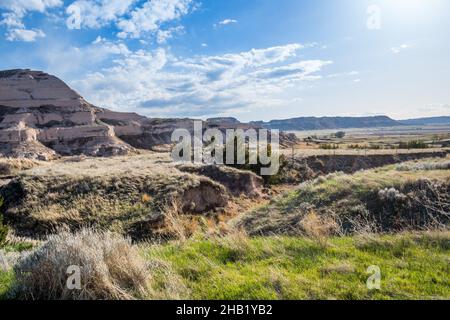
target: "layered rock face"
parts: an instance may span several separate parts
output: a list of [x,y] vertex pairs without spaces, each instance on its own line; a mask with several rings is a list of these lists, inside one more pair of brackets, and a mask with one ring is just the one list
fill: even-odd
[[[0,156],[11,157],[21,157],[45,160],[51,159],[59,155],[67,156],[72,155],[104,156],[123,155],[135,149],[152,149],[156,146],[160,146],[170,144],[173,131],[180,128],[187,129],[192,132],[194,128],[194,119],[151,119],[132,113],[120,113],[96,107],[89,103],[57,77],[38,71],[33,71],[28,70],[16,70],[0,71]],[[242,129],[257,128],[254,126],[240,123],[236,120],[231,121],[226,118],[219,118],[204,122],[203,128],[218,128],[222,130],[237,128]],[[289,141],[284,134],[280,135],[282,145]]]
[[78,94],[57,78],[42,72],[26,70],[11,70],[0,72],[0,154],[4,156],[34,158],[46,160],[54,157],[58,154],[63,155],[85,154],[95,156],[104,156],[120,154],[125,154],[131,150],[130,146],[117,138],[113,127],[99,121],[96,117],[97,108],[88,103]]

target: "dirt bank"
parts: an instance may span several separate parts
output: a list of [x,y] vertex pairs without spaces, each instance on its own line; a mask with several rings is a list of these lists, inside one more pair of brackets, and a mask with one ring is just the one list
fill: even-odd
[[324,175],[335,172],[354,173],[360,170],[365,170],[408,161],[432,158],[443,158],[447,157],[447,152],[443,151],[441,152],[427,152],[404,154],[394,154],[372,155],[365,156],[361,155],[327,155],[313,156],[289,158],[287,157],[281,173],[283,182],[288,183],[300,183]]

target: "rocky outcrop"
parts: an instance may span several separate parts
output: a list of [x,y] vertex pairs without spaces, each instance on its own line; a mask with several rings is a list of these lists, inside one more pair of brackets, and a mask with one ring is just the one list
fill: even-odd
[[55,77],[39,71],[21,70],[0,71],[0,156],[34,158],[46,160],[53,158],[58,154],[65,155],[85,154],[95,156],[104,156],[118,154],[124,154],[132,150],[131,146],[116,138],[113,127],[99,121],[96,117],[97,109],[86,101],[62,81]]

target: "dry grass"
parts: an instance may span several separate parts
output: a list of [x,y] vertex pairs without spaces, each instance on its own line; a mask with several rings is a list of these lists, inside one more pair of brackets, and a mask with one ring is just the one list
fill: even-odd
[[[341,226],[340,232],[347,234],[361,234],[381,232],[397,232],[407,230],[425,230],[431,227],[448,227],[448,221],[450,170],[397,171],[395,164],[379,168],[357,172],[353,174],[334,173],[303,183],[294,191],[289,192],[274,200],[268,205],[260,208],[241,216],[236,225],[244,226],[250,235],[303,235],[305,231],[300,222],[311,210],[315,210],[319,217],[333,217],[337,224]],[[309,226],[314,226],[317,222],[314,215],[302,221],[315,237],[318,231]],[[422,161],[411,162],[407,164],[414,164],[428,163],[431,159],[426,159]],[[439,159],[430,162],[444,163],[449,160]]]
[[331,264],[321,268],[321,272],[325,274],[331,274],[335,273],[340,274],[350,274],[355,273],[355,268],[351,263],[347,262],[341,262],[343,263],[335,264]]
[[[129,241],[118,235],[111,233],[102,233],[87,229],[83,229],[78,234],[63,233],[49,237],[48,241],[38,250],[19,262],[14,269],[17,282],[13,294],[19,298],[36,300],[80,300],[103,299],[132,299],[145,296],[148,292],[148,283],[150,277],[147,265]],[[68,277],[68,270],[69,266],[79,266],[81,276],[81,289],[69,289],[67,285]]]
[[173,236],[177,239],[183,242],[187,240],[190,235],[192,235],[192,230],[189,229],[187,221],[180,216],[180,209],[181,211],[180,204],[175,201],[169,206],[165,206],[164,213],[165,224],[164,229],[164,233],[167,233]]
[[400,164],[395,168],[399,171],[420,171],[441,170],[450,170],[450,161],[438,162],[440,161],[428,161],[430,162],[412,163],[408,163]]
[[66,158],[46,163],[34,169],[24,171],[24,175],[39,176],[75,176],[102,177],[126,175],[131,176],[154,175],[172,175],[175,170],[174,165],[169,153],[165,154],[158,154],[150,152],[145,152],[144,154],[138,155],[133,155],[105,158],[76,157]]
[[327,239],[338,232],[340,228],[338,224],[333,218],[325,216],[320,216],[313,210],[306,214],[300,222],[300,225],[304,231],[307,236],[317,242],[322,246],[327,246]]
[[29,159],[24,159],[4,158],[0,158],[0,175],[10,175],[22,170],[28,170],[38,166],[42,164],[43,162],[38,161]]

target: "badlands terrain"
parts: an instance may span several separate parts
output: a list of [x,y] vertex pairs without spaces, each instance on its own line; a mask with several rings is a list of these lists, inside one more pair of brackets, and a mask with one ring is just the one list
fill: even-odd
[[[90,104],[58,78],[42,72],[26,70],[0,71],[0,195],[3,203],[0,216],[0,299],[371,299],[450,299],[449,267],[450,245],[449,222],[450,196],[450,161],[447,144],[450,137],[448,127],[425,127],[418,132],[408,123],[400,126],[385,118],[359,120],[379,127],[380,121],[390,128],[369,136],[347,128],[344,137],[331,127],[330,132],[304,132],[292,124],[285,128],[293,132],[281,134],[281,169],[275,177],[261,177],[253,167],[176,164],[170,157],[170,137],[175,128],[193,129],[193,119],[152,119],[134,114],[113,112]],[[204,128],[258,128],[268,124],[257,123],[243,124],[229,117],[205,120]],[[70,289],[67,285],[67,269],[72,266],[80,266],[82,288]],[[366,284],[374,266],[382,271],[381,287],[373,289]]]

